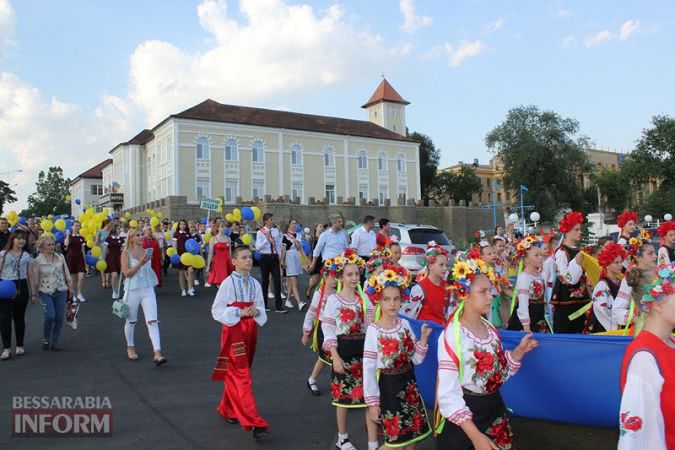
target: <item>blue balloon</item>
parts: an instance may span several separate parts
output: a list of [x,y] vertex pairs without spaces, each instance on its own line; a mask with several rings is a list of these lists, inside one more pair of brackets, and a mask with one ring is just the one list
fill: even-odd
[[79,205],[81,204],[81,200],[80,199],[76,199],[75,202],[78,206]]
[[296,233],[302,233],[303,229],[302,225],[301,224],[297,224],[296,227]]
[[188,239],[185,244],[185,249],[189,252],[194,255],[199,253],[200,247],[198,242],[194,239]]
[[0,283],[0,298],[7,299],[14,297],[16,294],[16,286],[14,282],[10,280],[2,280]]
[[65,238],[65,234],[61,231],[57,231],[55,234],[55,238],[56,242],[61,243],[63,243]]
[[16,227],[14,226],[9,228],[10,233],[15,231],[16,229]]
[[170,260],[173,265],[176,265],[180,263],[180,256],[177,254],[175,254],[171,256]]
[[308,241],[302,239],[301,244],[304,251],[305,255],[310,255],[311,253],[311,246]]
[[98,259],[91,255],[87,255],[85,259],[88,266],[95,266],[98,260]]
[[243,220],[250,221],[254,220],[255,215],[253,211],[250,207],[243,207],[241,211],[241,215]]
[[255,251],[253,255],[254,259],[257,261],[259,261],[261,257],[261,255],[259,251]]
[[19,219],[19,223],[23,225],[24,224],[28,221],[27,220],[25,217],[20,217]]
[[229,227],[227,228],[225,228],[224,234],[229,237],[231,233],[231,231]]
[[201,222],[203,224],[207,224],[208,222],[208,221],[207,217],[202,217]]
[[70,230],[72,228],[73,220],[71,219],[67,219],[65,220],[66,224],[66,229]]

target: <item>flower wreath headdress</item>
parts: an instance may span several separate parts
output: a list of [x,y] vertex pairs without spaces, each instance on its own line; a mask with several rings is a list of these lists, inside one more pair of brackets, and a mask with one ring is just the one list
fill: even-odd
[[459,258],[453,266],[452,273],[452,277],[453,281],[450,288],[458,300],[465,300],[469,294],[470,286],[478,275],[482,274],[487,276],[493,284],[497,280],[493,268],[486,263],[482,259],[470,257],[468,258]]
[[337,274],[340,275],[342,274],[346,266],[350,264],[354,264],[358,266],[360,273],[363,273],[366,264],[364,260],[357,255],[355,249],[351,248],[347,248],[342,254],[337,256],[332,259],[337,268]]
[[543,239],[542,236],[532,234],[528,234],[517,242],[515,247],[515,251],[513,257],[513,261],[514,263],[524,259],[528,251],[533,247],[541,247],[543,243]]
[[641,254],[640,253],[643,246],[651,241],[652,235],[649,231],[645,229],[641,229],[638,235],[629,239],[628,244],[626,248],[627,253],[634,259]]
[[427,245],[427,248],[422,265],[426,267],[427,266],[434,263],[439,256],[444,256],[449,259],[449,252],[442,246],[438,244],[434,241],[430,241]]
[[569,211],[565,216],[560,222],[559,227],[559,231],[563,233],[567,233],[572,230],[575,226],[579,224],[579,225],[584,223],[584,217],[582,213],[575,211]]
[[658,234],[660,238],[665,238],[665,237],[669,231],[674,230],[675,230],[675,221],[668,221],[661,223],[661,224],[658,228]]
[[371,276],[367,281],[365,293],[374,305],[378,305],[385,287],[396,287],[400,289],[401,293],[401,301],[409,300],[411,288],[410,290],[411,279],[406,269],[396,266],[385,265],[384,271],[379,274]]
[[645,293],[641,300],[641,305],[644,310],[648,310],[651,305],[655,302],[662,301],[667,296],[675,293],[675,263],[659,266],[656,271],[657,278],[653,283],[649,284],[645,287]]
[[340,274],[341,270],[337,263],[336,263],[334,258],[329,258],[324,261],[322,266],[321,273],[325,276],[330,276],[334,278],[338,278]]

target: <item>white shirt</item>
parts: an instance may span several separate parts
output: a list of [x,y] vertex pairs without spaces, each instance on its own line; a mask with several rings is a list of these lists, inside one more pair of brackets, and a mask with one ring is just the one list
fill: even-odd
[[266,227],[261,228],[263,229],[258,230],[256,237],[255,249],[262,254],[273,254],[271,244],[266,235],[269,235],[274,243],[274,253],[279,255],[281,251],[281,234],[277,228],[270,229]]
[[253,302],[258,313],[253,319],[259,326],[263,326],[267,320],[267,316],[260,283],[250,275],[245,277],[234,271],[220,286],[218,290],[212,306],[212,317],[217,321],[222,323],[227,326],[233,326],[240,322],[240,308],[230,305],[235,302]]
[[[523,270],[518,276],[516,286],[518,302],[517,315],[522,325],[531,325],[531,321],[529,311],[529,304],[531,299],[543,300],[544,294],[544,283],[540,274],[533,275]],[[539,297],[538,293],[542,293]]]
[[567,253],[561,248],[556,251],[554,255],[556,268],[559,278],[563,284],[574,285],[578,283],[583,273],[583,268],[578,264],[574,258],[570,261],[568,261]]
[[662,246],[658,250],[658,265],[668,265],[672,263],[675,263],[675,261],[670,261],[669,255],[668,253],[668,249]]
[[[627,323],[630,310],[630,306],[633,292],[633,288],[628,284],[625,278],[622,279],[618,293],[612,304],[611,319],[618,325],[624,325]],[[636,317],[639,311],[636,307],[636,309],[634,313]]]
[[[328,297],[322,317],[321,325],[324,336],[324,340],[323,347],[326,352],[330,352],[331,348],[338,346],[338,336],[343,335],[358,334],[365,333],[368,326],[372,321],[374,315],[374,311],[372,305],[367,297],[363,298],[357,295],[354,300],[350,301],[342,298],[340,294],[333,294]],[[363,310],[364,302],[366,310],[365,315]]]
[[[306,313],[303,323],[303,330],[304,334],[309,335],[311,334],[314,328],[314,320],[317,319],[321,323],[327,299],[333,292],[330,293],[326,290],[322,299],[321,294],[321,289],[318,289],[314,292],[310,306]],[[319,313],[317,318],[317,312]]]
[[348,240],[347,235],[343,229],[336,232],[331,228],[322,233],[319,237],[313,253],[313,256],[318,258],[320,256],[323,261],[342,254],[348,246]]
[[[623,301],[617,301],[620,295],[626,295],[625,289],[617,294],[617,299],[614,298],[610,290],[610,287],[605,279],[601,279],[596,285],[593,291],[592,297],[593,301],[593,313],[602,326],[608,331],[614,330],[618,329],[620,325],[625,325],[628,311],[626,307],[630,305]],[[621,283],[621,286],[629,287],[629,285]],[[630,300],[630,294],[627,299]]]
[[356,250],[357,255],[362,256],[369,256],[372,251],[376,248],[376,233],[372,229],[368,230],[363,226],[353,232],[351,237],[352,241],[350,246]]

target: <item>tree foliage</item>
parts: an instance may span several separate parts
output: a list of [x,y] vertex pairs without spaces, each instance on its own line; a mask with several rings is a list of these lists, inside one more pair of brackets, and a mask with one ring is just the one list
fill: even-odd
[[16,193],[10,186],[6,181],[0,180],[0,215],[4,214],[3,213],[5,204],[10,204],[17,201]]
[[601,194],[605,200],[603,207],[614,210],[618,212],[630,207],[632,202],[631,195],[632,191],[630,181],[627,177],[625,172],[621,167],[618,169],[605,169],[598,173],[592,175],[592,183],[599,189]]
[[408,137],[420,143],[419,151],[420,173],[420,177],[421,197],[427,205],[430,197],[430,190],[437,172],[440,159],[440,149],[436,148],[431,138],[424,134],[417,132],[412,132]]
[[476,170],[469,166],[462,166],[459,173],[443,172],[437,174],[429,190],[429,197],[436,200],[441,201],[446,199],[465,200],[468,204],[471,200],[473,194],[478,193],[482,191],[482,184],[480,179],[476,174]]
[[50,214],[65,214],[70,213],[70,203],[65,199],[69,194],[70,179],[63,178],[63,169],[60,167],[50,167],[47,173],[40,171],[36,185],[36,191],[28,197],[28,207],[26,211],[29,215],[36,216],[42,216]]
[[524,197],[524,203],[533,204],[544,220],[551,220],[560,208],[567,207],[584,209],[585,196],[578,184],[580,174],[589,168],[588,159],[584,149],[588,146],[588,138],[579,134],[579,123],[574,119],[563,117],[553,111],[543,111],[535,106],[520,106],[509,111],[505,120],[487,134],[485,140],[486,144],[503,163],[505,172],[504,181],[507,188],[518,191],[520,185],[525,185],[528,189]]

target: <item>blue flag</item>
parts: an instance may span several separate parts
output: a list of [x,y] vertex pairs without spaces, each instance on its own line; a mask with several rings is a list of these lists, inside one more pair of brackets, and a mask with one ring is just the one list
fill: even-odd
[[521,184],[520,187],[521,190],[525,192],[529,191],[527,190],[529,189],[525,186]]

